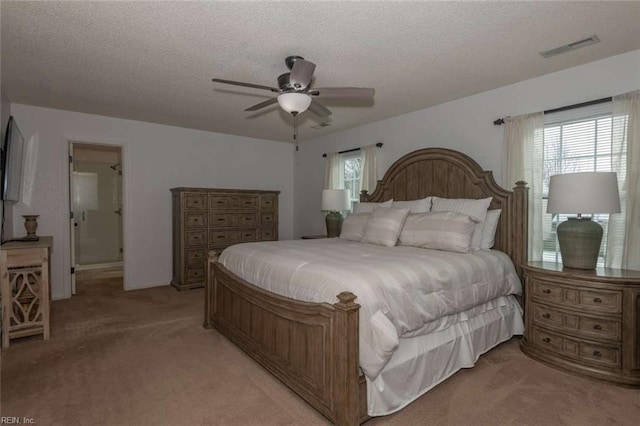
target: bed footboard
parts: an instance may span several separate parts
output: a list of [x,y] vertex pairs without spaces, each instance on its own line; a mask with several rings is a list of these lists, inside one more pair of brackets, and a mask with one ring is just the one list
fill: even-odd
[[213,251],[208,254],[204,328],[215,328],[252,357],[332,422],[339,425],[356,425],[367,419],[364,379],[358,375],[358,315],[359,305],[355,303],[356,296],[348,292],[340,293],[336,304],[302,302],[270,293],[255,286],[234,275],[218,262],[218,253]]

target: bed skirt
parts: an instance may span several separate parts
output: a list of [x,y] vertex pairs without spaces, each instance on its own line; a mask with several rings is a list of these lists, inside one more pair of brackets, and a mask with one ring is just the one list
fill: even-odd
[[367,398],[368,414],[373,417],[391,414],[400,410],[461,369],[473,367],[479,356],[516,335],[521,335],[524,329],[522,310],[513,296],[506,296],[501,306],[455,324],[445,329],[422,336],[400,339],[400,345],[389,362],[374,381],[367,380]]

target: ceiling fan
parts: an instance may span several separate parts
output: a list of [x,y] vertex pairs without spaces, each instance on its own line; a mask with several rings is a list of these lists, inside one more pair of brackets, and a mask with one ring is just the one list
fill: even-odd
[[249,107],[244,111],[255,111],[277,103],[281,108],[295,117],[308,109],[320,117],[326,117],[331,115],[331,111],[312,97],[367,99],[373,98],[376,91],[372,88],[344,87],[320,88],[312,88],[311,85],[316,65],[299,56],[289,56],[284,60],[290,71],[281,75],[277,78],[278,88],[256,84],[216,78],[212,79],[213,82],[221,83],[266,90],[279,94],[277,96]]

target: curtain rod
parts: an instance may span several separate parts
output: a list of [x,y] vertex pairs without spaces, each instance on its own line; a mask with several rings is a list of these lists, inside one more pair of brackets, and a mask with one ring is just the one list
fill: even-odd
[[[339,151],[338,154],[348,153],[349,152],[353,152],[361,150],[361,148],[355,148],[347,150]],[[375,143],[376,147],[380,148],[384,145],[383,144],[382,142]],[[326,158],[327,157],[327,153],[325,153],[321,156]]]
[[[554,113],[573,109],[599,104],[612,101],[612,97],[608,97],[576,104],[565,106],[544,111],[543,113],[546,114]],[[511,117],[503,117],[505,118],[500,118],[492,122],[495,125],[500,125],[504,124],[506,119]]]

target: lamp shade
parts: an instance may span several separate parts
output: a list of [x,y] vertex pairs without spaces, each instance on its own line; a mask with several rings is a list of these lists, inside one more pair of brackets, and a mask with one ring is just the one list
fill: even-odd
[[277,100],[281,108],[289,113],[301,113],[305,111],[309,108],[312,100],[310,96],[306,94],[302,93],[292,92],[287,93],[283,93],[277,96]]
[[325,189],[322,193],[322,197],[321,210],[326,211],[341,211],[350,209],[350,191],[345,189]]
[[547,213],[577,214],[592,213],[620,213],[620,203],[616,172],[580,172],[556,175],[550,177]]

